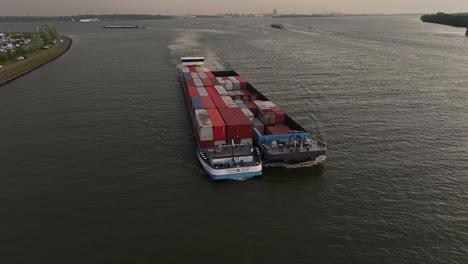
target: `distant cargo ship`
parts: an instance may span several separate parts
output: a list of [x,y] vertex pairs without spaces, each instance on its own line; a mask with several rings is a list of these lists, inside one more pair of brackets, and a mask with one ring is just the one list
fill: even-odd
[[[180,78],[183,86],[196,134],[197,142],[197,156],[206,172],[214,179],[241,179],[261,175],[262,165],[272,163],[281,165],[298,164],[307,164],[321,162],[326,159],[326,145],[321,141],[313,140],[308,132],[288,115],[234,71],[211,71],[204,66],[204,57],[188,57],[182,59],[182,66],[180,72]],[[226,170],[229,168],[236,168],[236,170]]]
[[143,26],[139,25],[137,26],[103,26],[103,28],[110,29],[120,29],[118,28],[125,29],[129,29],[140,28],[144,28]]
[[283,24],[279,23],[273,23],[272,22],[271,27],[276,28],[282,29],[284,27]]

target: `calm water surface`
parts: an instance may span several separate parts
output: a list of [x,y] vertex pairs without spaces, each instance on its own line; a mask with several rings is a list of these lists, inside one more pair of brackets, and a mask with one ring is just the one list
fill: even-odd
[[[270,29],[271,19],[214,19],[143,21],[150,28],[139,30],[104,30],[101,23],[58,23],[57,29],[75,40],[72,49],[59,59],[11,83],[0,88],[0,263],[308,263],[468,263],[468,42],[463,29],[421,23],[416,16],[284,19],[285,30]],[[212,182],[201,170],[194,154],[195,149],[192,130],[176,70],[179,57],[190,55],[203,55],[212,70],[234,69],[330,146],[327,161],[323,166],[298,169],[268,168],[261,178],[240,182]],[[36,24],[0,24],[0,30],[34,31]]]

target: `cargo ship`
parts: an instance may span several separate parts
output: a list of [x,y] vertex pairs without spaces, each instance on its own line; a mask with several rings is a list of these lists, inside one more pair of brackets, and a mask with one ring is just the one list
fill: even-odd
[[[183,68],[181,72],[181,79],[188,94],[187,99],[190,108],[197,104],[210,105],[221,113],[227,108],[235,115],[247,118],[250,122],[252,131],[246,131],[244,136],[252,136],[253,145],[259,150],[264,165],[297,166],[307,166],[322,162],[326,159],[326,145],[323,141],[312,139],[311,134],[280,108],[234,71],[211,71],[204,66],[204,57],[188,58],[182,61],[193,61],[185,63],[194,63],[198,65]],[[243,140],[231,136],[226,139],[237,143],[252,143],[248,137]],[[227,127],[229,119],[224,113],[222,117]],[[196,96],[204,97],[201,102]]]
[[273,23],[272,22],[271,27],[281,29],[284,27],[283,24],[279,23]]
[[262,175],[262,163],[260,149],[253,144],[253,124],[229,96],[222,97],[215,87],[222,88],[217,81],[213,73],[202,66],[205,58],[199,57],[184,57],[179,71],[180,77],[191,119],[197,144],[196,155],[205,172],[214,180],[242,180]]
[[141,25],[135,26],[113,26],[109,25],[111,26],[103,26],[103,28],[108,29],[138,29],[145,28]]

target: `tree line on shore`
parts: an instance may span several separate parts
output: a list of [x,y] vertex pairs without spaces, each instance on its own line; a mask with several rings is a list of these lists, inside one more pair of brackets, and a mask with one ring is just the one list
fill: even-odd
[[453,26],[458,27],[467,27],[468,29],[468,14],[448,14],[440,12],[439,13],[431,15],[424,15],[420,18],[423,22],[434,23]]
[[35,51],[41,48],[46,45],[50,45],[54,39],[58,38],[58,34],[54,26],[49,25],[45,25],[37,29],[39,31],[36,33],[14,33],[12,37],[10,32],[9,34],[11,37],[11,39],[30,38],[31,41],[30,44],[24,45],[20,47],[13,51],[11,50],[4,53],[0,53],[0,62],[4,62],[12,60],[16,57],[21,56],[25,56],[31,52]]

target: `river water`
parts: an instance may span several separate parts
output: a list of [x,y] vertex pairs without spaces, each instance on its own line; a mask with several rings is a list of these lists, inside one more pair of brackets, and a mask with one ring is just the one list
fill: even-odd
[[[170,20],[166,21],[140,21],[149,28],[134,30],[104,30],[101,23],[57,23],[57,30],[75,39],[71,50],[55,61],[11,83],[0,88],[0,259],[2,263],[402,263],[468,263],[468,42],[463,29],[421,23],[416,16],[283,19],[285,30],[270,29],[271,18]],[[246,181],[212,182],[201,170],[196,158],[193,134],[176,70],[180,56],[205,56],[211,70],[234,69],[312,132],[328,143],[328,160],[321,166],[297,169],[267,168],[262,177]],[[0,31],[34,31],[37,25],[27,24],[0,24]]]

